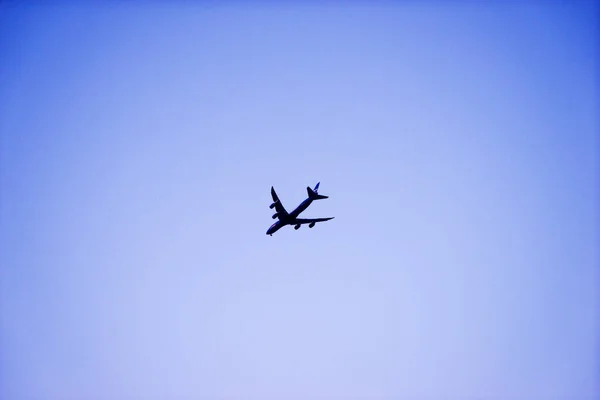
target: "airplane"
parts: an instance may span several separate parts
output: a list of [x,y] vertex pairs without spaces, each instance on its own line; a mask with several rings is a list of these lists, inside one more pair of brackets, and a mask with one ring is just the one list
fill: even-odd
[[278,218],[278,221],[273,224],[267,231],[266,234],[271,236],[279,229],[287,225],[294,225],[294,229],[299,229],[302,224],[309,224],[309,228],[314,228],[315,223],[327,221],[332,219],[335,217],[304,219],[298,218],[299,214],[305,210],[314,200],[326,199],[328,196],[318,194],[319,183],[312,189],[307,186],[308,198],[302,202],[299,206],[290,213],[287,212],[281,203],[272,185],[271,194],[274,202],[268,207],[272,209],[275,208],[276,212],[272,217],[273,219]]

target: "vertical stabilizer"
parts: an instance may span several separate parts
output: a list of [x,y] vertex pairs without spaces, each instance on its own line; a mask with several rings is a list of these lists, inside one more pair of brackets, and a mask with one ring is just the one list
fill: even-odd
[[307,187],[307,192],[310,199],[313,200],[325,199],[329,197],[327,196],[319,195],[318,193],[318,189],[320,182],[314,187],[316,188],[312,189],[309,187]]

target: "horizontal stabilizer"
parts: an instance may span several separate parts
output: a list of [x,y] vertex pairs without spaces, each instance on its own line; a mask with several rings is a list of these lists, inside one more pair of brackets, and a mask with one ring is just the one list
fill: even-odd
[[312,200],[326,199],[329,197],[327,196],[321,195],[319,194],[309,187],[307,187],[307,190],[309,198]]

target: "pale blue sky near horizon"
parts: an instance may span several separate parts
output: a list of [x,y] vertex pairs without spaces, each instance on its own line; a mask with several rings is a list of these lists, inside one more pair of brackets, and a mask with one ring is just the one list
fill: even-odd
[[[54,4],[0,2],[0,398],[9,400],[99,399],[371,399],[592,400],[600,397],[600,190],[599,6],[595,2],[404,2],[303,4],[184,2]],[[285,227],[271,237],[270,186],[274,185],[288,211],[300,203],[317,181],[329,199],[313,203],[303,217],[337,217],[312,229]]]

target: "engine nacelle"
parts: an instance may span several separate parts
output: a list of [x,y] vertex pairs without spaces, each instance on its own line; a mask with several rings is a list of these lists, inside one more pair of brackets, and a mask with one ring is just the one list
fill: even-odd
[[273,203],[268,207],[271,209],[273,209],[275,207],[275,203]]
[[298,224],[294,226],[294,229],[297,230],[301,227],[301,224]]
[[309,225],[309,228],[313,228],[315,226],[315,222],[311,222]]
[[277,218],[279,214],[277,213],[276,213],[272,215],[272,218],[275,219]]

